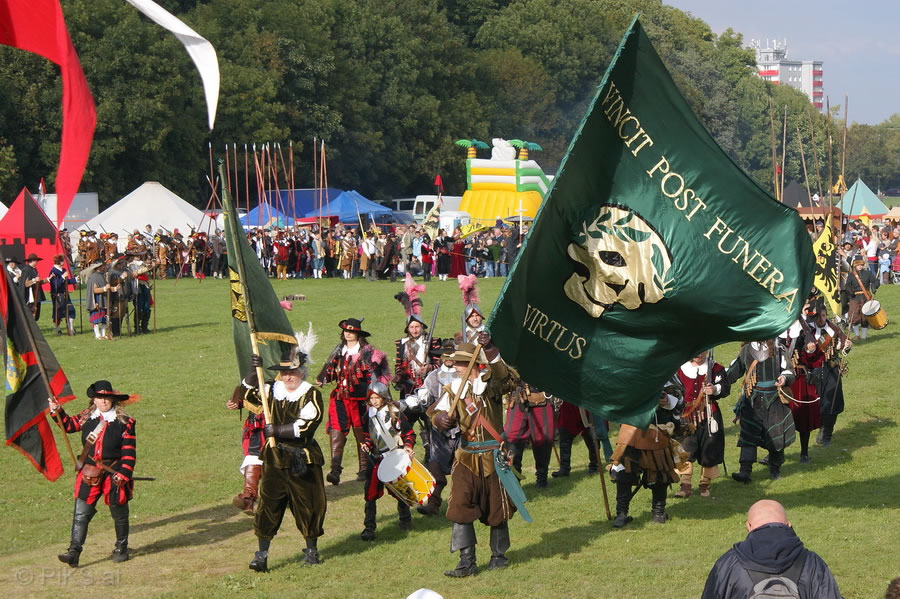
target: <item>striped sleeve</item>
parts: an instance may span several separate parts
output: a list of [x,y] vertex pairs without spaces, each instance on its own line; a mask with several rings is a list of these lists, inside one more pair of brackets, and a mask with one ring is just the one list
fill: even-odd
[[122,476],[130,480],[132,478],[136,461],[136,443],[135,420],[130,418],[126,423],[122,436],[121,457],[114,467],[114,470]]

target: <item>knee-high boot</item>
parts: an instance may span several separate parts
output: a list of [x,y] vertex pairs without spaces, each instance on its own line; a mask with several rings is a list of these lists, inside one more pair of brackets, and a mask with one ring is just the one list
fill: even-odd
[[552,445],[548,443],[543,445],[533,446],[533,453],[535,461],[536,473],[536,488],[546,488],[547,486],[549,464],[552,452]]
[[242,492],[233,498],[233,505],[248,515],[253,515],[255,511],[258,494],[258,485],[261,475],[262,465],[249,465],[244,468],[244,487]]
[[364,510],[364,529],[360,535],[361,540],[370,541],[375,539],[376,521],[377,509],[376,500],[366,500]]
[[408,531],[412,529],[412,524],[410,508],[404,501],[397,499],[397,508],[399,523],[399,528],[404,531]]
[[95,507],[88,504],[83,499],[76,499],[74,509],[70,545],[66,553],[58,555],[58,559],[62,562],[74,567],[78,566],[82,548],[87,536],[88,526],[96,511]]
[[560,466],[558,470],[552,473],[553,478],[570,476],[571,453],[572,451],[573,438],[571,434],[564,428],[559,428],[559,442]]
[[359,481],[366,481],[368,478],[366,474],[368,467],[368,456],[360,449],[360,445],[364,442],[363,431],[362,427],[353,427],[352,430],[356,443],[356,447],[358,456],[359,468],[356,480]]
[[510,541],[508,523],[504,522],[497,526],[491,527],[490,534],[490,539],[491,557],[488,568],[490,570],[504,568],[508,565],[509,561],[505,554],[510,546]]
[[339,484],[342,470],[342,457],[344,448],[346,441],[346,436],[342,431],[338,430],[329,430],[331,453],[331,467],[330,471],[326,476],[326,480],[333,485]]
[[616,478],[616,516],[613,522],[613,526],[617,528],[622,528],[634,519],[628,515],[632,493],[632,484],[631,476],[621,471]]
[[114,527],[116,535],[116,540],[114,549],[112,553],[112,558],[113,562],[123,562],[129,559],[128,547],[129,525],[129,505],[126,503],[122,505],[110,506],[110,510],[114,523]]
[[451,553],[460,550],[460,559],[457,567],[453,570],[445,571],[444,574],[450,577],[466,577],[477,573],[477,566],[475,550],[476,540],[473,523],[466,524],[454,523],[452,528],[451,537]]
[[596,449],[593,440],[589,431],[585,430],[582,434],[586,446],[588,451],[588,472],[592,474],[599,472]]
[[665,510],[666,503],[667,485],[662,483],[657,483],[650,486],[652,494],[651,506],[652,510],[652,521],[655,523],[663,524],[668,520],[668,515]]

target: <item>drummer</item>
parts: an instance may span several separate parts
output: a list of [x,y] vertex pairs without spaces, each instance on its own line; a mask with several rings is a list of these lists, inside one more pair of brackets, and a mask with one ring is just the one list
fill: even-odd
[[865,261],[858,257],[853,261],[851,271],[846,280],[845,286],[849,299],[849,308],[848,319],[851,325],[854,339],[858,337],[862,340],[866,340],[869,324],[864,309],[864,305],[872,296],[879,285],[878,280],[866,267]]
[[[368,466],[366,472],[364,492],[365,505],[364,528],[359,537],[364,541],[373,541],[376,536],[376,500],[384,494],[384,483],[378,477],[378,466],[389,452],[394,451],[406,452],[410,459],[414,459],[414,447],[416,436],[409,422],[400,410],[393,404],[390,391],[386,385],[380,382],[375,382],[369,385],[368,410],[368,429],[363,432],[363,441],[360,445],[361,451],[368,455]],[[404,531],[408,531],[412,528],[410,507],[402,500],[397,497],[397,508],[399,519],[399,528]]]

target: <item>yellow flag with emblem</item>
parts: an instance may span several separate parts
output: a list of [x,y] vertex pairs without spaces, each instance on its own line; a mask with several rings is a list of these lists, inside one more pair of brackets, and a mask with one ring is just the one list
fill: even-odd
[[471,223],[466,225],[462,225],[460,228],[461,233],[460,238],[464,239],[472,235],[489,229],[490,227],[486,225],[478,223]]
[[814,287],[821,292],[833,314],[840,315],[840,287],[839,280],[837,246],[834,242],[831,219],[826,219],[825,226],[819,236],[813,243],[813,251],[815,258]]

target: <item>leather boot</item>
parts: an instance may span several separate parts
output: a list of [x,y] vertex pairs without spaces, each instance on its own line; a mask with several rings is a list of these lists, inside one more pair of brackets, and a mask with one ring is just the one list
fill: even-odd
[[140,314],[140,331],[142,334],[146,334],[150,333],[149,326],[150,312],[145,312]]
[[341,464],[343,451],[346,441],[346,437],[340,430],[329,430],[331,453],[331,467],[330,471],[326,476],[326,480],[333,485],[339,485],[342,468]]
[[536,473],[536,488],[546,488],[548,485],[548,473],[550,460],[552,452],[552,445],[546,444],[539,446],[533,446],[533,453],[535,461]]
[[445,575],[451,577],[465,577],[476,574],[478,570],[477,567],[475,548],[476,541],[473,523],[464,524],[454,523],[452,528],[451,539],[451,553],[460,550],[460,559],[457,567],[453,570],[444,571]]
[[360,539],[364,541],[371,541],[375,539],[376,521],[377,508],[375,500],[366,500],[364,510],[364,529],[360,534]]
[[667,485],[659,483],[650,486],[652,494],[651,508],[652,512],[652,522],[660,524],[663,524],[670,518],[665,510],[666,503]]
[[109,506],[114,523],[116,538],[115,546],[112,555],[112,561],[117,563],[129,560],[128,546],[129,526],[129,508],[127,503],[123,505]]
[[259,550],[254,553],[254,557],[249,564],[249,568],[254,571],[263,573],[268,572],[267,563],[268,551],[271,541],[270,539],[266,539],[258,538]]
[[367,475],[368,465],[369,467],[368,457],[360,448],[360,446],[363,442],[363,429],[360,427],[353,427],[352,430],[356,443],[356,447],[358,456],[359,468],[356,479],[358,481],[365,481],[368,479]]
[[595,474],[599,472],[596,452],[589,432],[586,429],[582,434],[586,446],[588,451],[588,472],[591,474]]
[[442,472],[438,462],[433,461],[428,463],[428,470],[435,479],[435,485],[433,491],[426,504],[418,506],[417,510],[420,514],[428,516],[434,516],[439,514],[441,504],[442,504],[441,494],[447,483],[446,475]]
[[711,497],[710,487],[710,483],[700,483],[699,488],[699,495],[702,497]]
[[90,521],[96,512],[95,508],[84,501],[80,499],[76,499],[74,510],[70,545],[66,553],[58,555],[58,559],[62,562],[74,567],[78,566],[83,545],[86,539],[88,528]]
[[732,478],[736,481],[741,482],[745,484],[749,484],[751,482],[752,462],[746,462],[742,461],[740,464],[740,468],[739,472],[732,473]]
[[301,564],[302,566],[317,565],[322,563],[317,548],[317,538],[306,539],[306,547],[303,551],[304,557]]
[[692,489],[691,474],[682,474],[681,477],[680,490],[674,494],[675,497],[682,498],[689,498],[692,494]]
[[504,568],[508,566],[509,561],[505,554],[510,546],[510,541],[508,523],[506,522],[491,528],[490,535],[490,539],[491,557],[488,568],[490,570]]
[[616,516],[613,522],[614,528],[622,528],[634,519],[628,515],[632,491],[632,487],[630,477],[620,473],[616,480]]
[[250,465],[245,467],[244,472],[245,481],[243,491],[233,498],[233,505],[247,515],[254,515],[258,496],[258,485],[261,475],[262,465]]
[[559,428],[559,443],[560,465],[559,469],[551,474],[553,478],[562,477],[566,477],[570,475],[570,470],[572,446],[573,438],[565,428]]
[[769,462],[770,480],[777,480],[781,478],[780,471],[781,467],[784,462],[784,450],[780,451],[771,451],[769,454]]
[[409,505],[399,499],[397,502],[397,507],[399,522],[399,528],[403,531],[408,531],[412,530],[412,525],[411,514]]

